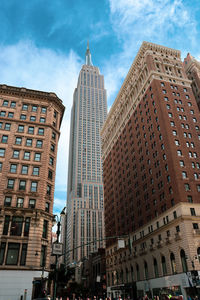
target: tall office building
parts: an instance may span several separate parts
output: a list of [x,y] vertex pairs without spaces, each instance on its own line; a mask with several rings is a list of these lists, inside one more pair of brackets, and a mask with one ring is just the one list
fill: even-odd
[[[98,68],[92,65],[91,55],[88,44],[86,54],[86,61],[81,70],[79,75],[77,87],[74,92],[73,101],[73,105],[71,113],[71,123],[70,136],[69,157],[68,182],[67,207],[67,216],[66,255],[67,263],[80,260],[84,257],[88,257],[90,253],[95,251],[103,245],[102,241],[91,243],[90,242],[104,238],[104,211],[103,188],[102,173],[100,132],[107,115],[107,102],[106,91],[104,88],[104,77],[100,73]],[[83,246],[80,245],[87,244]]]
[[191,84],[193,92],[197,102],[200,111],[200,62],[198,61],[192,56],[191,56],[189,52],[187,56],[184,60],[184,68],[186,73],[188,77],[192,82]]
[[119,294],[125,297],[142,296],[146,293],[156,295],[163,293],[175,293],[184,295],[184,300],[195,291],[194,286],[198,286],[200,266],[199,261],[200,247],[200,116],[196,101],[191,88],[191,82],[186,76],[180,56],[180,51],[157,45],[151,43],[143,42],[104,124],[102,131],[102,154],[104,177],[105,229],[106,235],[125,235],[126,248],[118,248],[115,240],[108,241],[106,247],[107,279],[108,295],[116,298]]
[[26,300],[39,297],[41,291],[42,277],[47,278],[50,267],[51,243],[51,238],[53,215],[54,186],[55,180],[57,149],[60,132],[60,128],[64,111],[64,107],[61,100],[55,95],[57,94],[4,85],[0,85],[0,279],[0,299],[20,299],[26,294]]

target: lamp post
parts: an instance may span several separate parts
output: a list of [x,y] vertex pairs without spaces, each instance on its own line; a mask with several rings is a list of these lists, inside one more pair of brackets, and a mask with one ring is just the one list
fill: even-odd
[[[62,256],[62,245],[63,244],[59,243],[59,238],[61,231],[61,218],[64,214],[65,216],[65,211],[64,213],[65,207],[60,214],[60,218],[59,219],[58,215],[54,215],[53,225],[57,224],[56,238],[56,242],[52,245],[54,246],[53,251],[53,256],[54,254],[56,258],[55,263],[55,274],[54,283],[53,296],[53,300],[57,299],[56,298],[57,290],[57,279],[58,273],[57,275],[58,263],[58,258],[61,254]],[[60,253],[58,252],[61,251]]]

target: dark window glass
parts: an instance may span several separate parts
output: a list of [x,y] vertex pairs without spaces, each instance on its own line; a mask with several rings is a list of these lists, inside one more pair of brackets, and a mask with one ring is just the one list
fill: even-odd
[[8,243],[8,247],[6,261],[6,265],[17,265],[18,261],[20,245],[19,243]]
[[29,126],[28,129],[28,133],[30,134],[34,134],[34,127],[33,126]]
[[10,107],[15,108],[16,106],[16,102],[14,101],[12,101]]
[[19,158],[19,152],[21,151],[17,150],[14,150],[13,153],[13,158]]
[[10,167],[10,172],[12,173],[16,173],[17,171],[17,164],[11,164]]
[[2,138],[1,142],[3,143],[7,143],[8,139],[8,136],[7,135],[3,135]]
[[0,246],[0,265],[2,265],[4,260],[5,252],[6,243],[4,242],[2,242]]
[[33,181],[31,183],[31,191],[33,192],[37,192],[37,182]]
[[33,171],[32,175],[37,176],[39,176],[39,167],[33,167]]
[[11,125],[10,123],[6,123],[4,129],[8,131],[10,131]]
[[26,160],[30,160],[30,152],[26,151],[24,153],[24,159]]
[[5,117],[6,113],[5,111],[0,111],[0,115],[1,117]]
[[42,117],[40,117],[40,121],[41,123],[45,123],[46,122],[46,118]]
[[49,164],[53,166],[54,164],[54,158],[52,157],[50,157],[49,162]]
[[3,128],[3,122],[0,122],[0,128]]
[[32,145],[32,139],[29,139],[29,137],[26,141],[26,146],[27,146],[31,147]]
[[36,116],[31,116],[30,119],[30,121],[36,121]]
[[40,161],[41,159],[41,154],[39,153],[35,153],[34,160],[36,161]]
[[22,109],[22,110],[27,111],[28,109],[28,105],[27,104],[23,104]]
[[51,179],[52,179],[53,175],[52,171],[50,169],[48,172],[48,178]]
[[20,137],[16,137],[15,144],[17,145],[21,145],[22,141],[22,138]]
[[3,235],[7,235],[8,233],[9,226],[10,220],[10,216],[6,215],[5,218],[3,231]]
[[44,135],[44,128],[38,128],[38,134],[40,135]]
[[32,111],[35,112],[37,112],[37,106],[33,105],[32,107]]
[[36,143],[36,147],[38,148],[42,148],[43,142],[42,140],[37,140]]
[[49,209],[50,205],[47,201],[45,204],[45,211],[48,212],[49,212]]
[[26,120],[26,115],[22,114],[20,116],[21,121],[22,120]]
[[9,118],[13,118],[14,117],[14,113],[13,112],[9,112],[8,115]]
[[14,184],[15,180],[13,179],[8,179],[7,189],[8,188],[9,189],[13,189],[14,188]]
[[27,244],[22,244],[22,249],[21,254],[20,265],[26,265],[26,261],[27,249]]
[[8,101],[6,100],[3,101],[3,106],[7,106],[6,107],[8,106]]
[[13,216],[12,219],[11,227],[10,231],[10,235],[19,236],[21,236],[22,232],[23,221],[23,217],[19,217]]
[[47,185],[47,195],[51,195],[51,185]]
[[9,207],[11,206],[12,197],[6,196],[4,202],[4,206]]
[[43,232],[42,236],[43,238],[47,238],[48,225],[48,221],[46,220],[44,220],[43,227]]
[[25,219],[24,232],[24,236],[28,236],[29,235],[30,221],[30,217],[28,217]]
[[22,165],[21,175],[22,174],[28,174],[28,166],[26,165]]
[[24,198],[23,200],[23,198],[17,198],[17,207],[23,207]]
[[54,139],[55,141],[56,137],[56,133],[54,132],[52,132],[52,139]]
[[29,208],[35,208],[36,200],[34,199],[29,199]]
[[24,180],[20,180],[19,185],[19,190],[25,190],[26,188],[26,181]]
[[55,145],[51,144],[51,151],[54,152],[55,150]]
[[41,109],[41,113],[46,113],[47,109],[46,107],[42,107]]
[[3,163],[1,161],[0,163],[0,173],[2,171],[2,167]]
[[18,132],[24,132],[24,125],[19,125],[18,128]]
[[41,251],[40,264],[41,267],[44,267],[46,262],[46,246],[42,245],[41,247]]
[[5,155],[5,149],[4,148],[0,148],[0,157],[4,157]]

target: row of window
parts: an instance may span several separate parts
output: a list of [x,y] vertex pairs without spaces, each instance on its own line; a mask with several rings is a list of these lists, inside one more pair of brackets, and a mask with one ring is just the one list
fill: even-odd
[[[19,179],[19,184],[18,189],[22,191],[25,191],[27,186],[27,182],[28,182],[27,180]],[[9,177],[7,184],[7,189],[13,190],[15,186],[15,182],[18,180],[10,178]],[[30,188],[30,192],[37,192],[38,186],[38,182],[36,181],[31,181]],[[47,189],[46,191],[47,195],[51,195],[52,188],[51,185],[47,184]],[[51,172],[49,176],[52,176],[52,174]]]
[[[41,161],[41,153],[37,153],[28,151],[24,151],[23,158],[25,160],[30,160],[31,158],[31,153],[34,153],[34,161]],[[17,159],[19,158],[20,150],[13,150],[13,154],[12,158],[17,158]],[[4,148],[0,148],[0,157],[4,157],[5,155],[5,153],[6,149]]]
[[[38,107],[37,105],[33,105],[23,104],[22,106],[22,110],[24,111],[28,111],[28,108],[31,107],[31,111],[33,112],[37,112],[38,111]],[[6,107],[10,107],[14,108],[16,107],[16,103],[15,101],[3,100],[2,106]],[[43,106],[41,108],[41,113],[46,113],[47,111],[47,107]]]
[[[10,207],[12,206],[12,202],[13,200],[11,196],[6,196],[4,200],[4,206],[6,207]],[[23,207],[24,205],[24,198],[20,197],[18,197],[16,203],[16,207]],[[30,198],[28,204],[28,208],[31,208],[32,209],[36,207],[36,199],[34,199]],[[50,207],[50,203],[48,202],[46,202],[45,205],[45,211],[48,212],[49,212]]]

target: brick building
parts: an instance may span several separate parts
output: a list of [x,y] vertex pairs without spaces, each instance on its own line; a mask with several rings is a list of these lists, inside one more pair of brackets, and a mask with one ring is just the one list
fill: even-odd
[[51,238],[53,215],[54,185],[55,181],[56,161],[58,141],[60,133],[60,127],[64,111],[64,107],[61,100],[53,93],[49,93],[4,85],[0,85],[0,278],[0,299],[14,299],[24,294],[24,290],[27,289],[27,299],[31,299],[32,289],[32,282],[41,276],[46,277],[48,274],[50,264],[51,242]]
[[184,60],[184,68],[186,73],[188,77],[192,82],[191,84],[193,92],[197,102],[200,111],[200,62],[199,62],[193,57],[192,57],[189,52],[187,56]]
[[144,41],[126,77],[101,131],[104,178],[105,214],[105,226],[106,236],[126,236],[126,247],[122,249],[117,249],[117,242],[113,240],[107,242],[106,251],[107,289],[108,295],[115,297],[119,295],[128,296],[140,296],[146,293],[157,295],[168,292],[186,295],[194,292],[193,286],[197,285],[198,275],[200,268],[198,256],[200,252],[199,231],[200,221],[200,142],[199,111],[191,86],[191,82],[186,76],[180,56],[180,51],[157,45]]

